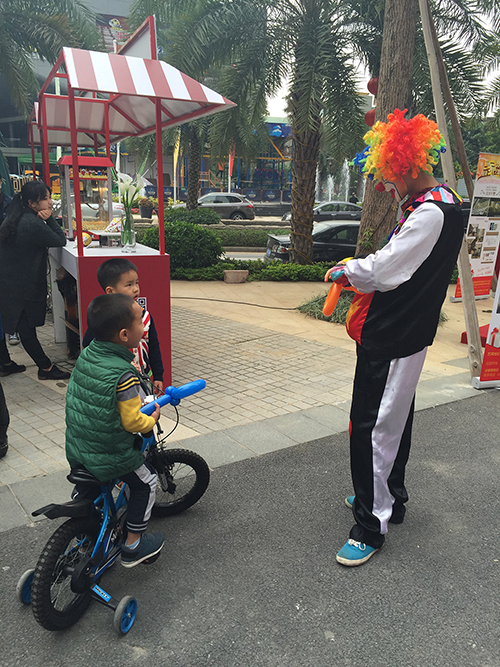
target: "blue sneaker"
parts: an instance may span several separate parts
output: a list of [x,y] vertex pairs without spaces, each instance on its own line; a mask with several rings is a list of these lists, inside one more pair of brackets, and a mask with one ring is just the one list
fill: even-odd
[[352,496],[347,496],[345,499],[345,505],[350,509],[352,509],[355,497],[355,495],[350,495]]
[[122,544],[121,565],[127,568],[131,568],[143,562],[147,562],[149,558],[153,562],[153,557],[158,556],[164,544],[164,537],[160,531],[148,534],[143,534],[140,539],[139,545],[133,549]]
[[346,543],[339,551],[336,556],[336,560],[341,564],[348,566],[357,566],[364,563],[379,550],[372,547],[361,542],[358,542],[352,539],[348,539]]

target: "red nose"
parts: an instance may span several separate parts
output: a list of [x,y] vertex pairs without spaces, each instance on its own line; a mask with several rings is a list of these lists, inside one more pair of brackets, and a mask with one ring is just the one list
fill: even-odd
[[385,187],[383,183],[381,182],[380,182],[376,184],[375,189],[379,192],[383,192],[385,191]]

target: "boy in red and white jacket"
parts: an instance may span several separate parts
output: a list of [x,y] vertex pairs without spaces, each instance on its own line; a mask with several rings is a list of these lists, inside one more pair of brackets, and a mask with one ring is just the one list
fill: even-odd
[[[164,370],[158,337],[154,321],[149,311],[143,308],[142,319],[144,327],[144,334],[138,345],[134,350],[135,357],[133,363],[139,372],[150,379],[154,386],[160,393],[163,389],[163,376]],[[136,302],[140,294],[139,280],[136,266],[128,260],[123,258],[112,258],[100,265],[97,272],[97,280],[105,293],[118,293],[129,294]],[[83,347],[87,346],[94,337],[89,327],[86,332],[83,339]]]

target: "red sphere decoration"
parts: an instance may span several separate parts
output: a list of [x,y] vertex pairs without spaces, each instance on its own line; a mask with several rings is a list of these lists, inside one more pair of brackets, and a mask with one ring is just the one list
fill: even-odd
[[370,127],[374,126],[376,109],[374,108],[373,108],[367,112],[364,117],[365,123]]
[[379,81],[379,77],[372,77],[368,82],[367,87],[368,91],[373,95],[376,96],[378,92]]

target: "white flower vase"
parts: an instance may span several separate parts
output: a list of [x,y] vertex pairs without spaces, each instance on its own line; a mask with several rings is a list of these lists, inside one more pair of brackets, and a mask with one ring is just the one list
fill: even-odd
[[121,251],[124,253],[136,253],[136,233],[134,227],[134,220],[131,211],[126,211],[125,217],[122,222],[121,237]]

